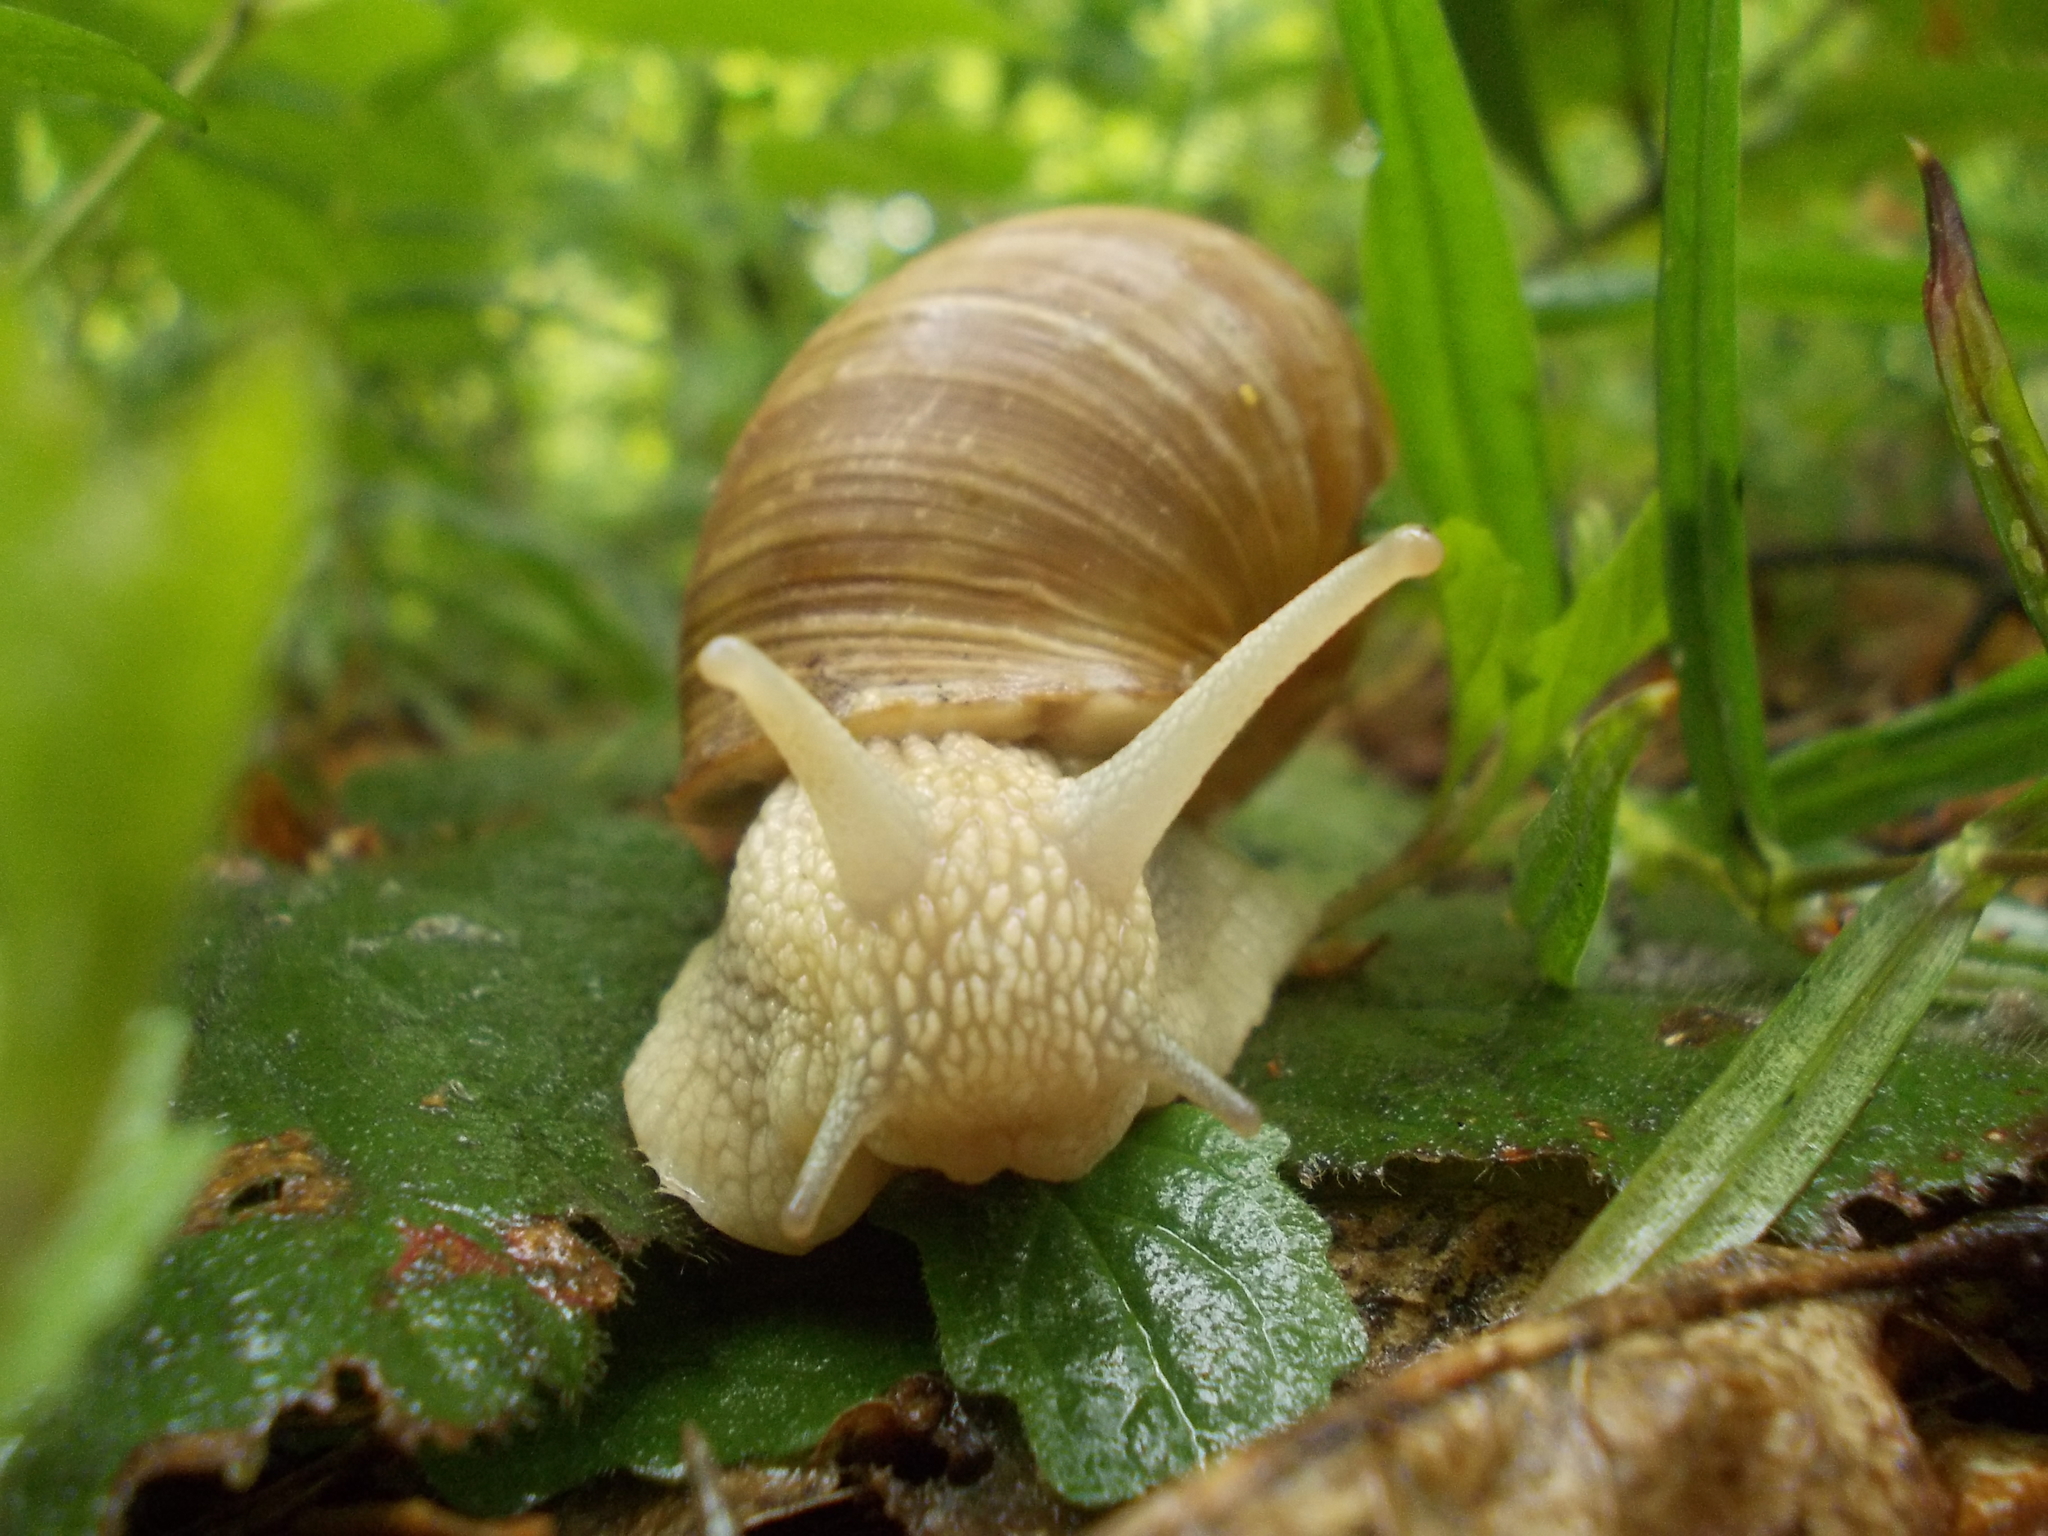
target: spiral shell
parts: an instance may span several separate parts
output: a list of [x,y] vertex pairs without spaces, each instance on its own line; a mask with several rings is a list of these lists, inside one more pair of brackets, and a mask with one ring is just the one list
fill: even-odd
[[[705,521],[684,608],[684,769],[672,806],[706,851],[728,852],[783,766],[746,711],[687,664],[714,635],[748,638],[860,736],[936,736],[954,729],[1088,763],[1110,756],[1255,625],[1355,548],[1358,513],[1391,466],[1391,435],[1377,389],[1346,323],[1331,304],[1281,261],[1240,235],[1179,214],[1103,206],[1016,217],[965,235],[904,266],[815,333],[782,372],[731,453]],[[1350,633],[1333,640],[1279,692],[1205,781],[1196,809],[1234,799],[1290,749],[1343,679]]]

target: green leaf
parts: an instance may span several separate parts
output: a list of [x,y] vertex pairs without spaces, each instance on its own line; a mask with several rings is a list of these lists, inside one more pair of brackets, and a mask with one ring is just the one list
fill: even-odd
[[178,1113],[240,1144],[187,1231],[159,1261],[136,1308],[96,1352],[69,1398],[40,1420],[0,1477],[0,1528],[36,1509],[43,1529],[88,1529],[129,1452],[168,1435],[209,1434],[256,1456],[271,1418],[286,1404],[330,1391],[335,1361],[367,1370],[397,1432],[448,1439],[535,1413],[537,1389],[573,1395],[597,1369],[604,1342],[597,1318],[619,1295],[617,1267],[568,1221],[589,1222],[625,1251],[658,1239],[689,1247],[700,1230],[682,1203],[660,1193],[633,1145],[618,1084],[685,952],[714,922],[721,882],[655,820],[606,815],[539,822],[480,841],[338,867],[328,874],[218,878],[190,943],[184,989],[196,1036]]
[[[1594,1174],[1615,1178],[1637,1165],[1727,1057],[1744,1011],[1775,1001],[1807,963],[1788,941],[1765,933],[1709,892],[1673,881],[1656,901],[1629,892],[1624,947],[1569,994],[1545,985],[1536,969],[1531,934],[1513,923],[1503,895],[1407,896],[1389,902],[1360,924],[1357,935],[1384,941],[1368,963],[1346,977],[1284,987],[1266,1021],[1249,1039],[1232,1078],[1290,1138],[1307,1172],[1370,1176],[1403,1155],[1491,1160],[1508,1149],[1574,1152],[1588,1157]],[[1663,1020],[1680,1007],[1709,1007],[1722,1024],[1693,1044],[1666,1045]]]
[[1833,731],[1788,749],[1771,759],[1770,775],[1783,838],[1794,844],[1852,832],[1910,812],[2048,772],[2048,657],[2023,660],[1965,691],[1901,713],[1872,726]]
[[402,848],[445,843],[544,816],[585,815],[624,805],[655,807],[675,781],[679,759],[677,722],[665,711],[596,738],[570,738],[520,747],[484,747],[472,752],[367,765],[348,778],[337,800],[344,822],[373,824],[387,844]]
[[578,1388],[593,1365],[595,1331],[584,1309],[553,1304],[530,1281],[551,1286],[560,1271],[514,1264],[487,1225],[450,1211],[424,1227],[406,1224],[390,1203],[360,1197],[344,1217],[283,1216],[254,1211],[226,1227],[180,1240],[158,1261],[145,1288],[141,1311],[93,1350],[79,1389],[41,1416],[0,1472],[0,1528],[68,1536],[117,1528],[135,1488],[121,1473],[131,1452],[148,1445],[182,1449],[192,1472],[217,1469],[231,1486],[248,1486],[262,1468],[266,1427],[287,1404],[335,1404],[370,1391],[390,1432],[407,1442],[506,1420],[528,1410],[535,1384],[563,1393]]
[[1606,898],[1615,816],[1626,779],[1673,694],[1669,684],[1658,684],[1632,693],[1601,711],[1587,724],[1549,801],[1523,832],[1517,854],[1512,910],[1535,940],[1537,968],[1548,981],[1571,988]]
[[158,1008],[133,1017],[124,1033],[124,1047],[95,1132],[92,1151],[58,1227],[0,1295],[0,1440],[21,1428],[20,1414],[38,1394],[60,1387],[94,1335],[132,1301],[150,1257],[173,1230],[219,1149],[215,1138],[203,1127],[168,1125],[168,1108],[185,1052],[189,1026],[175,1011]]
[[1674,14],[1665,162],[1663,250],[1656,330],[1659,478],[1665,518],[1667,587],[1673,666],[1680,683],[1680,719],[1708,836],[1719,849],[1752,870],[1760,865],[1773,828],[1763,742],[1763,716],[1749,595],[1747,555],[1741,509],[1741,432],[1736,343],[1736,232],[1740,89],[1740,10],[1736,0],[1676,0]]
[[[1807,957],[1707,888],[1675,878],[1653,893],[1623,888],[1613,894],[1615,943],[1589,955],[1574,993],[1543,985],[1528,932],[1512,924],[1498,895],[1405,896],[1373,912],[1359,930],[1385,943],[1355,975],[1287,985],[1247,1044],[1232,1078],[1288,1136],[1306,1174],[1375,1178],[1406,1157],[1503,1162],[1499,1178],[1536,1153],[1580,1157],[1591,1176],[1618,1183],[1637,1170],[1808,965]],[[1841,1241],[1840,1209],[1849,1199],[1974,1185],[2011,1172],[2029,1157],[2013,1128],[2032,1120],[2048,1087],[2048,1062],[1987,1041],[1964,1017],[1913,1034],[1856,1125],[1778,1225],[1793,1242]]]
[[1997,324],[1978,281],[1974,253],[1952,183],[1942,165],[1916,144],[1926,197],[1930,260],[1925,289],[1926,319],[1956,438],[2026,613],[2039,633],[2048,640],[2048,451],[2030,414]]
[[1329,1233],[1321,1218],[1272,1172],[1286,1150],[1286,1138],[1268,1129],[1247,1143],[1202,1111],[1181,1105],[1147,1117],[1089,1175],[1071,1184],[1049,1184],[1006,1175],[972,1192],[927,1177],[893,1187],[877,1217],[918,1244],[948,1373],[965,1390],[1003,1393],[1018,1406],[1044,1476],[1067,1498],[1095,1506],[1127,1499],[1225,1448],[1298,1416],[1326,1399],[1332,1378],[1360,1356],[1363,1332],[1328,1261]]
[[1399,428],[1405,469],[1433,525],[1463,517],[1490,530],[1509,559],[1525,572],[1534,621],[1550,619],[1561,605],[1561,576],[1548,511],[1541,447],[1535,345],[1478,121],[1436,0],[1342,0],[1336,10],[1360,105],[1378,135],[1381,159],[1368,185],[1363,260],[1367,335]]
[[975,0],[796,0],[768,6],[752,0],[695,0],[684,6],[661,0],[540,0],[539,10],[567,29],[630,42],[652,42],[679,49],[754,48],[792,55],[823,55],[852,62],[930,48],[941,43],[1003,44],[1014,40],[1012,24]]
[[1512,0],[1444,0],[1444,14],[1473,99],[1492,141],[1547,203],[1560,222],[1570,226],[1572,217],[1551,167],[1523,53],[1518,19]]
[[1543,1282],[1530,1310],[1554,1310],[1627,1281],[1647,1267],[1662,1268],[1756,1239],[1805,1187],[1857,1118],[1966,947],[1985,904],[2005,882],[1981,873],[1976,862],[1985,852],[2038,841],[2048,830],[2048,786],[2041,786],[1978,821],[1868,902]]
[[1444,782],[1455,783],[1478,758],[1509,711],[1512,662],[1526,657],[1535,634],[1523,571],[1510,560],[1486,526],[1461,518],[1446,522],[1437,530],[1446,552],[1436,582],[1453,684],[1451,737]]
[[845,1408],[880,1395],[906,1375],[939,1369],[933,1320],[920,1285],[914,1256],[900,1240],[863,1225],[801,1260],[737,1249],[715,1266],[682,1270],[664,1253],[637,1267],[632,1276],[632,1301],[608,1331],[609,1370],[596,1391],[537,1425],[454,1456],[428,1456],[426,1467],[438,1490],[472,1514],[508,1514],[612,1470],[673,1482],[687,1475],[679,1432],[686,1423],[699,1427],[720,1462],[791,1456],[815,1444]]
[[289,72],[299,90],[314,85],[353,96],[363,94],[394,74],[417,69],[446,50],[457,36],[457,25],[448,8],[421,0],[322,0],[316,4],[281,8],[277,18],[247,47],[243,68],[277,67]]
[[1527,681],[1511,707],[1503,782],[1515,785],[1554,750],[1562,734],[1620,673],[1666,639],[1667,628],[1661,567],[1664,528],[1660,505],[1653,498],[1631,524],[1614,554],[1581,585],[1566,613],[1538,634],[1516,660]]
[[0,78],[12,77],[34,89],[83,95],[155,113],[194,128],[205,128],[205,121],[191,102],[152,72],[129,48],[109,37],[58,19],[0,4]]
[[[122,1234],[135,1246],[124,1258],[99,1247],[88,1227],[109,1209],[86,1164],[96,1125],[121,1126],[144,1111],[105,1103],[123,1055],[121,1025],[152,994],[193,861],[214,828],[225,781],[241,755],[256,690],[259,646],[295,573],[318,468],[320,433],[307,356],[292,340],[271,341],[231,357],[150,455],[106,443],[87,472],[94,423],[61,374],[32,365],[26,330],[0,314],[0,592],[0,831],[0,1225],[9,1234],[0,1286],[18,1263],[45,1266],[27,1285],[61,1282],[61,1251],[33,1260],[44,1230],[55,1243],[97,1249],[110,1280],[141,1259],[162,1229],[138,1210]],[[76,1344],[93,1318],[16,1299],[26,1310],[6,1326],[55,1326]],[[0,1350],[56,1373],[70,1358],[57,1341],[3,1334]],[[176,1136],[153,1139],[164,1165],[136,1174],[164,1200],[188,1163]],[[81,1280],[69,1301],[118,1298]]]

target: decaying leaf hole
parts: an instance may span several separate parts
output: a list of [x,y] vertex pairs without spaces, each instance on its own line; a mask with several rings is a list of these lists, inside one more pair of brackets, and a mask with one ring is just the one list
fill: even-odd
[[331,1167],[306,1131],[291,1129],[274,1136],[235,1145],[223,1153],[213,1175],[190,1205],[182,1230],[187,1235],[210,1231],[256,1215],[311,1216],[325,1214],[344,1198],[349,1188],[347,1179]]

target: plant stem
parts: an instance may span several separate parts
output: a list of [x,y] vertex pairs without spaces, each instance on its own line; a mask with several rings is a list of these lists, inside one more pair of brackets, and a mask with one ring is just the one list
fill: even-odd
[[1818,865],[1786,872],[1775,882],[1773,896],[1778,899],[1792,898],[1817,892],[1845,890],[1890,880],[1908,872],[1919,863],[1919,855],[1905,855]]
[[[1777,898],[1789,898],[1821,891],[1842,890],[1883,882],[1909,872],[1920,860],[1916,854],[1820,865],[1793,870],[1779,877],[1772,895]],[[2048,874],[2048,853],[2033,851],[1985,852],[1975,863],[1982,873],[2010,878]]]
[[1484,832],[1501,809],[1505,797],[1495,793],[1504,755],[1498,746],[1471,778],[1390,862],[1371,872],[1325,905],[1317,935],[1326,938],[1404,889],[1452,865]]
[[[106,153],[92,171],[76,186],[35,233],[15,265],[12,276],[16,284],[24,284],[46,266],[104,200],[160,134],[166,119],[155,113],[141,113]],[[181,64],[169,82],[182,94],[191,98],[246,37],[258,12],[259,0],[235,0],[219,16],[202,44]]]

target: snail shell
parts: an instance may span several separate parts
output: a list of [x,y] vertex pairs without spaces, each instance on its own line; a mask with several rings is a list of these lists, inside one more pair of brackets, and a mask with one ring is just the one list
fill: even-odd
[[966,1183],[1009,1169],[1048,1179],[1078,1178],[1116,1143],[1140,1108],[1184,1095],[1248,1134],[1259,1115],[1226,1072],[1316,915],[1281,885],[1177,818],[1240,791],[1291,747],[1342,678],[1356,614],[1396,581],[1434,570],[1442,551],[1423,529],[1402,529],[1353,555],[1355,521],[1392,451],[1375,390],[1348,330],[1327,300],[1249,240],[1179,215],[1085,208],[991,225],[914,261],[818,331],[779,378],[727,461],[685,599],[684,773],[673,805],[701,846],[738,853],[722,927],[690,955],[624,1081],[634,1134],[663,1182],[716,1227],[758,1246],[801,1252],[850,1225],[898,1168],[931,1167]]
[[[731,452],[708,512],[683,607],[684,765],[673,808],[707,853],[723,858],[784,765],[743,707],[690,667],[703,645],[722,633],[749,638],[861,737],[966,731],[1092,763],[1120,748],[1243,635],[1356,546],[1360,510],[1389,470],[1393,443],[1381,400],[1347,324],[1326,298],[1280,260],[1240,234],[1185,216],[1137,208],[1090,207],[1018,217],[961,236],[905,266],[818,330],[780,375]],[[1349,634],[1331,643],[1281,688],[1205,783],[1196,812],[1236,799],[1282,758],[1335,697],[1353,648]]]

